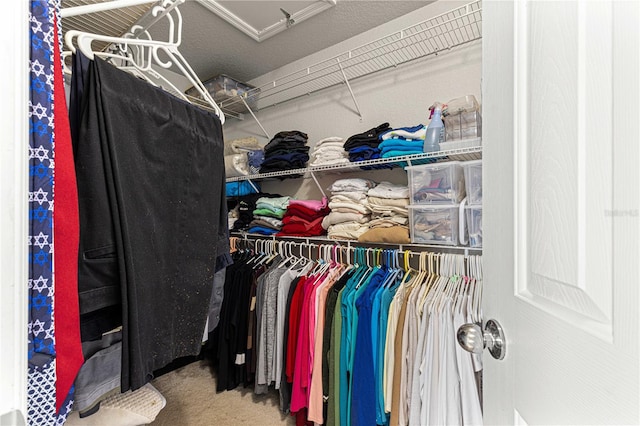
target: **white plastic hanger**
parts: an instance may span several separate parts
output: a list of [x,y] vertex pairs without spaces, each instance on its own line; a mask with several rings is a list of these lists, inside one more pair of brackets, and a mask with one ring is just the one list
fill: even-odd
[[[181,45],[182,17],[180,12],[176,6],[186,0],[162,0],[160,4],[152,8],[151,13],[155,18],[165,17],[169,23],[169,33],[166,41],[153,40],[144,27],[136,25],[123,37],[115,37],[72,30],[68,31],[65,35],[65,45],[74,53],[78,49],[91,60],[96,56],[109,59],[113,64],[117,59],[124,62],[118,67],[141,77],[150,82],[187,101],[198,104],[184,94],[165,78],[153,70],[152,66],[168,69],[174,66],[191,82],[206,104],[216,113],[223,125],[225,121],[224,114],[184,57],[177,48]],[[106,42],[116,46],[116,52],[94,52],[92,46],[95,41]],[[165,61],[161,60],[160,52],[169,59]]]

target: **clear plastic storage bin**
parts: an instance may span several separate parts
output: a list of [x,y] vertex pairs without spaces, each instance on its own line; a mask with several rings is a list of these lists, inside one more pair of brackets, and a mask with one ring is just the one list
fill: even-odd
[[469,247],[482,247],[482,206],[474,205],[476,206],[471,205],[466,207],[466,215],[468,235]]
[[[212,97],[218,104],[223,103],[226,109],[233,112],[246,112],[246,108],[238,96],[244,97],[250,108],[255,109],[258,98],[258,90],[252,86],[238,81],[225,75],[221,74],[203,82],[205,87]],[[193,87],[186,91],[186,94],[195,97],[201,97],[198,91]]]
[[409,213],[411,242],[417,244],[431,244],[454,245],[458,245],[459,229],[459,221],[460,209],[458,204],[436,206],[438,205],[408,205]]
[[467,201],[468,205],[473,205],[482,204],[482,160],[475,160],[473,161],[463,162],[462,165],[464,172]]
[[445,125],[445,141],[458,140],[472,138],[476,138],[482,136],[482,130],[481,117],[479,111],[471,111],[467,112],[463,112],[443,117]]
[[406,167],[411,197],[411,204],[444,204],[459,203],[465,196],[464,173],[460,161],[452,161],[450,162],[429,164],[423,165]]

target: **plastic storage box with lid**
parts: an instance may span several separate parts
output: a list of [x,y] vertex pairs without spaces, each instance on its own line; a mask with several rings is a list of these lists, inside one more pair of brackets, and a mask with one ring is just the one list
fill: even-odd
[[[229,110],[235,112],[247,112],[246,108],[238,96],[243,96],[250,108],[254,109],[257,103],[259,90],[252,86],[238,81],[223,74],[221,74],[203,82],[204,85],[213,98],[224,110]],[[185,91],[188,96],[200,97],[198,91],[193,87]]]
[[453,204],[449,205],[408,205],[409,213],[411,243],[422,244],[458,245],[459,237],[459,223],[460,209],[459,204]]
[[462,162],[462,166],[464,170],[465,186],[466,190],[467,202],[470,205],[477,205],[482,204],[482,160],[475,160],[473,161]]
[[465,207],[466,213],[466,221],[467,225],[469,246],[475,248],[482,247],[482,205],[471,205]]
[[474,111],[470,112],[465,112],[454,115],[445,116],[443,119],[445,123],[445,141],[460,140],[472,138],[476,138],[482,136],[482,130],[481,117],[479,111]]
[[411,197],[411,204],[444,204],[459,203],[465,196],[464,173],[460,161],[451,161],[449,162],[437,163],[406,167]]
[[443,115],[443,119],[445,124],[445,141],[449,141],[458,140],[481,137],[482,135],[482,124],[479,105],[474,95],[468,95],[463,97],[457,98],[449,101]]

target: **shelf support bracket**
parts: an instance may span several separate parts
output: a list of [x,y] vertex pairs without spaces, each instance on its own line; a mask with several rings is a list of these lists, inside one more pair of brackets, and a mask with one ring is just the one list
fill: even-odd
[[340,62],[339,58],[336,58],[339,67],[346,85],[349,91],[352,98],[357,111],[358,116],[362,119],[362,114],[355,96],[348,79],[345,73],[342,65]]
[[252,110],[244,98],[244,96],[239,96],[240,99],[243,103],[254,119],[265,135],[268,139],[271,139],[271,136],[269,134],[262,125],[261,123]]
[[313,171],[309,171],[310,174],[318,188],[324,198],[327,198],[325,193]]
[[257,187],[252,180],[253,179],[247,179],[248,182],[251,186],[256,192],[256,193],[260,193],[260,191]]

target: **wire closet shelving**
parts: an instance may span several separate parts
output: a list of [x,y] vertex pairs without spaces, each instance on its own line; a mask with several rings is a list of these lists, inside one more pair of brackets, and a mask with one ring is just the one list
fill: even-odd
[[225,99],[219,102],[221,109],[236,111],[240,108],[253,105],[259,110],[272,106],[340,84],[346,83],[357,106],[349,81],[419,59],[438,54],[480,39],[482,35],[482,12],[481,1],[477,0],[391,34],[305,68],[276,79],[246,92],[242,97],[238,96]]
[[336,171],[345,170],[343,171],[356,170],[365,167],[385,164],[398,166],[403,164],[410,165],[415,161],[421,163],[420,160],[433,160],[431,162],[451,160],[459,160],[464,161],[481,159],[482,147],[478,138],[477,143],[472,146],[433,152],[414,154],[410,155],[346,163],[294,169],[258,174],[246,175],[226,178],[226,182],[231,182],[251,180],[260,180],[276,178],[284,178],[290,176],[295,177],[316,172]]

